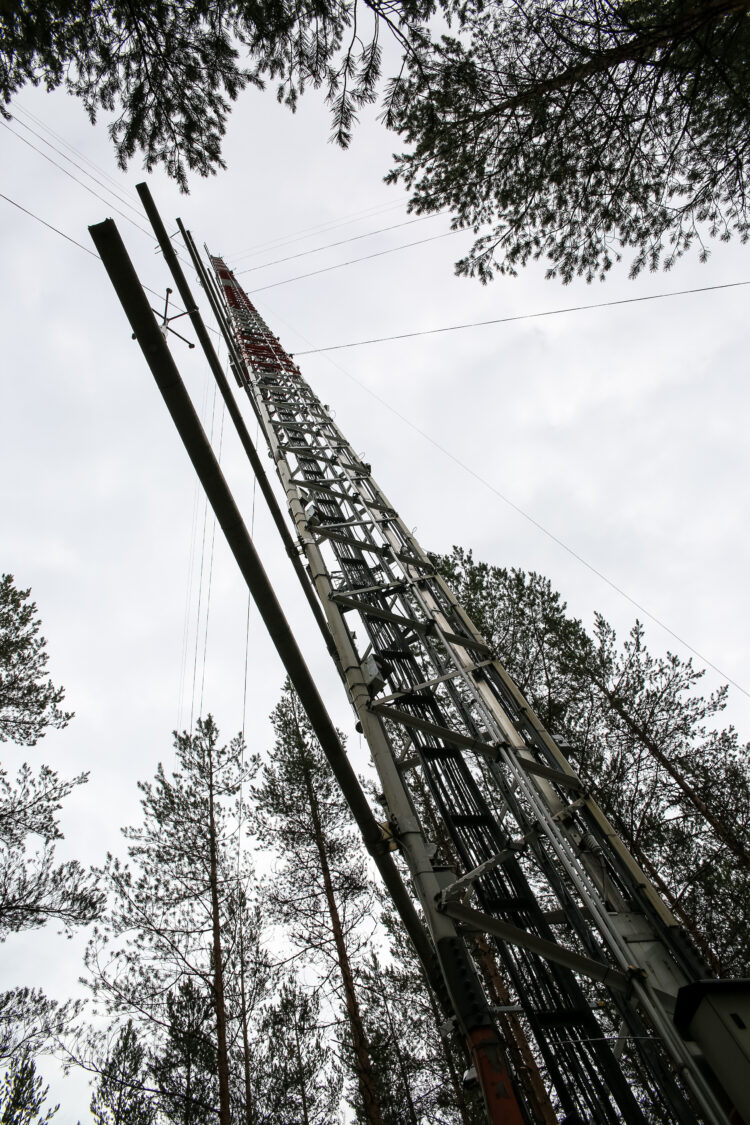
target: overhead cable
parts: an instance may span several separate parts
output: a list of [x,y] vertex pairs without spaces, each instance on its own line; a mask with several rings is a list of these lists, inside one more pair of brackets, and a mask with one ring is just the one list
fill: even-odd
[[[464,471],[476,480],[528,522],[658,626],[711,669],[749,699],[750,692],[679,635],[662,620],[559,537],[490,482],[440,443],[380,395],[360,381],[334,359],[326,356],[327,361],[354,383],[383,406]],[[325,352],[334,349],[311,349],[306,352],[296,352],[295,356]],[[750,284],[749,282],[730,283],[726,286],[712,286],[707,289],[717,289]],[[684,291],[687,292],[700,292],[705,290]],[[304,339],[302,333],[296,333]]]
[[354,236],[295,254],[287,257],[233,272],[237,275],[251,272],[296,259],[370,237],[442,215],[446,211],[440,211],[429,215],[425,215],[383,228]]
[[[119,190],[121,186],[116,179],[98,165],[68,140],[26,107],[14,101],[12,114],[14,119],[18,120],[17,114],[20,112],[74,153],[87,164],[95,170]],[[128,192],[126,188],[122,188],[123,195],[129,195],[132,200],[137,199],[132,192]]]
[[376,258],[402,250],[451,236],[463,232],[459,230],[451,230],[441,234],[383,250],[355,259],[350,260],[264,286],[259,287],[252,290],[253,294],[332,271],[340,268]]
[[[379,395],[361,382],[334,360],[328,359],[343,374],[490,491],[671,636],[736,689],[749,698],[750,693],[698,650],[682,638],[664,622],[582,556],[473,469],[453,454]],[[297,356],[323,353],[363,345],[488,325],[597,308],[642,302],[651,300],[726,289],[750,285],[750,281],[736,282],[617,300],[517,316],[379,338],[347,344],[296,352]],[[96,259],[99,255],[5,194],[0,191],[0,197],[33,219]],[[144,286],[151,295],[160,296],[158,292]]]
[[95,258],[100,257],[97,253],[79,242],[70,236],[3,193],[0,191],[0,198],[2,198],[50,230],[54,232]]
[[[32,149],[62,172],[85,190],[97,198],[146,236],[153,245],[153,234],[93,188],[89,186],[26,138],[22,136],[13,129],[4,121],[0,121],[5,128],[20,141]],[[63,153],[55,150],[65,159],[72,163],[94,182],[114,196],[113,190],[102,184]],[[39,138],[43,143],[50,144],[42,138]],[[126,200],[126,206],[132,206]],[[23,122],[17,122],[23,126]]]
[[609,307],[631,304],[746,286],[750,284],[750,279],[735,282],[619,299],[515,315],[499,318],[397,334],[301,351],[295,352],[296,356],[308,355],[347,349],[379,343],[401,340],[480,327],[509,323]]
[[332,220],[306,228],[288,236],[282,236],[253,246],[237,252],[234,256],[235,261],[248,256],[252,256],[265,250],[282,247],[297,241],[301,241],[315,234],[335,230],[362,220],[397,209],[403,206],[403,201],[382,206],[379,205],[365,209],[343,220]]
[[[100,255],[41,217],[0,191],[0,197],[48,229],[57,234],[89,255],[98,259]],[[153,296],[162,299],[164,295],[144,284],[143,288]],[[173,303],[172,307],[179,312],[185,311],[178,304]],[[216,329],[208,328],[215,335],[220,335]]]
[[133,203],[116,187],[103,182],[90,171],[78,163],[70,156],[44,137],[35,129],[27,123],[15,116],[14,119],[15,123],[28,131],[39,140],[88,177],[105,191],[113,195],[125,206],[140,215],[140,210],[137,204]]
[[20,141],[35,151],[80,186],[103,202],[123,218],[152,239],[148,231],[128,215],[115,206],[97,191],[84,183],[50,156],[39,148],[26,138],[22,136],[9,126],[6,122],[2,120],[1,124]]

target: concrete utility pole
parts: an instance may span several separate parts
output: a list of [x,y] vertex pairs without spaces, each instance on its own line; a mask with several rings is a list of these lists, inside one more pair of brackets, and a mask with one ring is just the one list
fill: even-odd
[[[379,773],[390,838],[401,852],[427,925],[427,940],[373,838],[366,811],[348,797],[432,980],[466,1042],[491,1123],[644,1125],[647,1120],[673,1125],[750,1123],[750,1008],[748,982],[710,980],[705,966],[663,901],[483,639],[391,504],[221,258],[210,257],[211,274],[184,230],[189,251],[228,347],[235,378],[250,400],[284,491],[305,568],[299,575],[308,594],[314,590],[325,619],[320,624]],[[117,248],[104,233],[94,238],[156,377],[174,361],[130,307],[133,284]],[[428,793],[432,816],[441,823],[459,866],[448,866],[417,815],[416,793]],[[478,949],[493,956],[507,1005],[490,1004],[474,959]],[[166,235],[159,240],[196,326],[201,319]],[[181,433],[202,480],[207,457],[190,449],[203,439]],[[235,525],[227,521],[226,535],[237,538]],[[337,776],[352,782],[339,762]]]

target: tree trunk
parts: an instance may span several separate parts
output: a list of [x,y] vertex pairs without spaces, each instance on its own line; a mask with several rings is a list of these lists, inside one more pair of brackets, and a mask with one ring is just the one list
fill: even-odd
[[299,1078],[299,1085],[302,1102],[303,1120],[303,1125],[310,1125],[307,1098],[306,1083],[303,1064],[296,1013],[294,1015],[294,1026],[295,1042],[297,1058],[297,1067]]
[[183,1115],[184,1125],[191,1125],[193,1116],[192,1109],[192,1096],[191,1092],[192,1082],[192,1071],[190,1050],[188,1049],[186,1056],[186,1081],[185,1092],[184,1111]]
[[241,1014],[243,1045],[243,1059],[245,1102],[245,1115],[246,1125],[255,1125],[255,1117],[250,1074],[250,1064],[248,1026],[245,981],[244,942],[244,933],[240,919],[240,977],[241,999]]
[[400,1072],[408,1107],[409,1115],[409,1119],[412,1125],[418,1125],[418,1121],[413,1101],[408,1077],[404,1063],[398,1036],[394,1026],[386,993],[384,990],[383,997],[383,1004],[397,1057]]
[[[308,768],[303,766],[305,782],[314,828],[315,840],[321,868],[327,905],[334,937],[337,959],[344,988],[346,1012],[350,1028],[355,1061],[355,1067],[367,1125],[382,1125],[381,1111],[374,1079],[367,1038],[362,1021],[336,899],[320,820],[317,800],[312,784]],[[300,734],[300,746],[304,754],[304,743]]]
[[214,805],[213,760],[209,766],[209,841],[210,863],[210,884],[212,915],[214,972],[214,998],[216,1014],[217,1038],[217,1065],[219,1085],[219,1117],[220,1125],[231,1125],[228,1054],[227,1045],[225,997],[219,907],[217,846]]
[[[124,1088],[122,1078],[118,1078],[118,1084],[117,1099],[115,1113],[115,1121],[119,1122],[121,1115],[123,1103]],[[122,1075],[124,1069],[121,1065],[120,1070],[121,1075]]]

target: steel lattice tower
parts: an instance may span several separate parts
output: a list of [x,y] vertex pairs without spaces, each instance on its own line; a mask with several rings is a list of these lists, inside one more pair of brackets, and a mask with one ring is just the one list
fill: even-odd
[[[725,1079],[705,1042],[686,1041],[675,1021],[675,1009],[708,971],[679,925],[572,768],[552,734],[546,730],[372,476],[221,258],[210,257],[215,280],[204,267],[188,235],[187,246],[226,339],[235,377],[249,397],[281,484],[308,574],[297,572],[324,612],[318,619],[372,755],[387,814],[386,833],[399,848],[426,920],[436,958],[438,991],[448,995],[457,1023],[474,1055],[491,1121],[546,1125],[559,1119],[571,1125],[645,1125],[646,1121],[675,1125],[727,1125],[727,1105],[742,1103],[743,1078]],[[492,1011],[476,968],[478,949],[489,940],[511,1002]],[[149,213],[191,315],[197,311],[162,227]],[[103,236],[95,240],[127,309],[122,264],[109,263]],[[155,373],[157,345],[149,327],[151,343],[140,342]],[[556,1106],[554,1113],[538,1078],[541,1074]],[[146,336],[129,310],[135,335]]]
[[[383,787],[392,832],[401,846],[425,908],[438,914],[433,933],[445,918],[474,925],[497,938],[496,951],[563,1110],[572,1120],[641,1123],[653,1112],[660,1121],[689,1125],[697,1119],[666,1058],[692,1062],[672,1023],[667,997],[706,972],[675,920],[575,774],[564,755],[485,644],[427,556],[299,371],[221,259],[210,259],[225,301],[245,390],[251,396],[337,649],[339,666]],[[602,982],[636,1047],[645,1113],[594,1014],[592,992],[585,993],[574,971]],[[415,814],[409,779],[414,774],[422,778],[463,870],[461,879],[444,866]],[[565,921],[553,923],[539,902],[540,874]],[[702,1085],[692,1068],[685,1073],[689,1084]],[[473,892],[480,911],[464,904]],[[436,942],[457,940],[452,933]]]

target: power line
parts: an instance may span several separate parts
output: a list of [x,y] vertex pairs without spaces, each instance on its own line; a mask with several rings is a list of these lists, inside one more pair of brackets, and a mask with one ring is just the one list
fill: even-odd
[[[203,713],[203,704],[208,641],[209,619],[211,604],[212,581],[214,558],[215,536],[217,521],[215,516],[212,521],[212,526],[206,609],[203,653],[199,713],[200,717]],[[226,411],[226,405],[222,399],[221,424],[217,456],[217,460],[221,465],[221,458],[223,443],[224,426]],[[213,425],[211,438],[213,438]]]
[[93,195],[146,235],[153,241],[153,235],[129,216],[114,205],[98,192],[86,184],[26,138],[19,134],[4,121],[0,122],[13,136],[32,149],[89,193]]
[[301,356],[347,349],[385,342],[395,341],[486,326],[496,325],[570,313],[637,303],[727,289],[750,285],[750,280],[746,280],[695,288],[612,300],[582,305],[515,315],[511,316],[405,333],[363,340],[342,344],[296,352],[295,356]]
[[446,213],[444,210],[430,215],[426,215],[390,226],[358,235],[322,246],[259,265],[236,271],[236,275],[252,272],[289,261],[370,237],[430,219]]
[[[750,693],[709,659],[677,634],[670,627],[584,558],[576,551],[469,466],[462,461],[375,392],[362,383],[339,364],[329,358],[332,364],[352,381],[505,503],[656,624],[743,694],[750,698]],[[416,332],[297,352],[297,356],[321,353],[369,344],[514,321],[645,301],[746,286],[750,281],[741,281],[672,292],[641,296],[516,316]],[[95,258],[99,255],[0,191],[0,197],[33,219]],[[160,296],[158,292],[144,286],[151,295]]]
[[95,176],[88,170],[74,160],[66,153],[54,145],[28,124],[16,117],[16,124],[21,126],[84,174],[105,191],[109,193],[140,216],[142,210],[115,187],[110,187]]
[[[2,122],[9,131],[21,141],[51,163],[75,182],[110,207],[123,218],[128,221],[151,240],[153,239],[152,234],[133,219],[111,203],[96,191],[80,180],[69,171],[27,139],[19,134],[6,123]],[[65,153],[43,137],[29,125],[16,117],[16,124],[27,130],[40,141],[47,146],[72,165],[99,187],[108,192],[130,209],[139,213],[139,209],[114,188],[109,187]],[[372,232],[355,236],[349,239],[341,240],[335,243],[296,254],[273,262],[250,268],[239,272],[247,272],[301,257],[327,249],[391,230],[435,217],[435,215],[422,216]],[[361,261],[376,257],[425,242],[431,241],[433,239],[424,239],[403,246],[391,248],[380,252],[333,266],[301,276],[304,277],[313,276],[317,273],[322,273]],[[52,130],[47,128],[41,120],[28,113],[29,116],[69,148],[80,156],[94,167],[97,167],[92,162],[66,141]],[[286,284],[303,278],[299,277],[276,283],[276,285]],[[394,206],[390,206],[381,210],[392,210]],[[432,236],[436,238],[445,237],[446,235]],[[29,111],[22,110],[25,114]],[[452,231],[446,234],[456,233]],[[435,214],[442,214],[442,211]],[[102,175],[107,175],[103,171]],[[274,286],[265,286],[269,288]]]
[[182,729],[183,709],[188,657],[188,645],[190,634],[190,618],[191,598],[195,565],[195,553],[199,504],[198,497],[199,484],[196,476],[194,484],[192,519],[191,526],[188,573],[186,588],[179,684],[178,691],[178,707],[177,730]]
[[3,193],[0,191],[0,198],[2,198],[50,230],[54,232],[95,258],[99,259],[99,255],[70,236]]
[[[93,250],[78,241],[24,206],[0,191],[0,197],[48,229],[52,231],[93,257],[100,261],[100,256]],[[163,294],[142,283],[145,291],[162,300]],[[209,327],[208,330],[215,335],[221,336],[217,329]],[[179,312],[183,311],[180,305],[175,303],[171,306]]]
[[355,213],[352,217],[342,220],[332,220],[303,229],[290,236],[281,236],[237,252],[234,256],[235,261],[248,256],[252,256],[265,250],[282,247],[311,236],[316,233],[334,230],[377,215],[403,207],[403,201],[383,206],[374,206]]
[[444,233],[376,252],[356,259],[350,260],[264,286],[252,290],[253,294],[284,285],[307,278],[315,276],[364,261],[370,260],[378,257],[454,235],[462,232],[458,230],[452,230]]
[[[744,695],[750,699],[750,692],[680,636],[663,621],[582,556],[574,549],[477,472],[433,438],[376,392],[360,381],[336,361],[326,356],[328,362],[428,442],[465,472],[471,476],[558,546],[658,626],[727,682]],[[750,281],[705,287],[710,290],[750,284]],[[312,349],[306,352],[296,352],[296,356],[335,349]],[[706,290],[698,289],[683,292],[701,292]],[[633,298],[629,300],[611,303],[629,303]],[[664,294],[659,296],[667,296],[679,294]],[[298,332],[302,339],[307,338]]]
[[[201,619],[201,606],[203,595],[203,579],[206,554],[206,539],[208,519],[208,498],[207,494],[204,498],[204,505],[199,578],[198,583],[198,596],[193,668],[191,698],[190,723],[189,731],[193,734],[195,711],[198,658],[200,643]],[[217,396],[217,384],[214,382],[211,415],[211,425],[208,439],[210,444],[213,445],[213,438],[216,400]],[[214,531],[216,520],[213,515],[213,525]],[[205,669],[205,655],[204,657],[204,671]],[[197,717],[201,718],[200,712]],[[211,566],[213,560],[212,554]]]
[[[20,112],[33,121],[41,128],[56,139],[94,169],[114,186],[119,189],[120,185],[110,174],[100,167],[84,153],[27,108],[14,102],[13,111],[13,117],[17,119],[17,114]],[[123,188],[123,194],[129,196],[134,201],[138,200],[134,194]]]
[[[153,245],[155,239],[153,232],[146,229],[97,191],[89,186],[26,138],[20,135],[3,120],[0,123],[20,141],[32,149],[85,190],[96,197],[147,237]],[[115,194],[111,189],[102,184],[63,153],[55,149],[65,159],[72,163],[89,178],[111,194]],[[177,255],[184,264],[188,264],[177,253]],[[43,143],[50,144],[42,138],[39,138]],[[22,122],[17,122],[27,129]],[[127,207],[132,205],[126,201]]]
[[[192,598],[196,568],[198,526],[200,515],[200,497],[204,502],[204,543],[201,553],[201,566],[203,562],[205,541],[205,496],[196,477],[194,484],[192,520],[183,631],[183,647],[178,706],[178,729],[182,727],[182,719],[188,666],[191,631]],[[202,427],[206,430],[208,412],[209,392],[213,387],[215,407],[216,386],[207,370],[203,382],[203,390],[199,413]],[[190,698],[191,717],[190,722],[190,730],[192,734],[192,717],[195,700],[194,686]],[[196,647],[200,628],[199,616],[196,622]],[[197,598],[200,604],[200,590]]]

